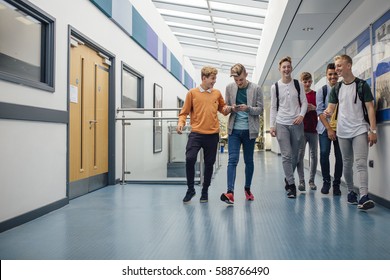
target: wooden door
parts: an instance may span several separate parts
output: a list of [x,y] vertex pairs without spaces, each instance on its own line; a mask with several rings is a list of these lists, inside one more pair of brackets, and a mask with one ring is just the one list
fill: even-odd
[[[90,186],[90,181],[88,179],[98,175],[108,173],[108,104],[109,82],[109,66],[105,64],[106,58],[99,55],[99,53],[83,44],[77,43],[72,45],[70,55],[70,95],[69,146],[69,181],[70,185],[75,182],[74,186],[84,189],[75,193],[84,193],[96,188],[96,186]],[[100,180],[91,180],[95,182]]]

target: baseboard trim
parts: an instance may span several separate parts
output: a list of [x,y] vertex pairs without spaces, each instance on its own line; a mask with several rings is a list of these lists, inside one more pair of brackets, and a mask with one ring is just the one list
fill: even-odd
[[0,232],[3,232],[33,220],[42,216],[48,213],[58,209],[68,204],[70,199],[66,198],[62,199],[47,205],[21,215],[10,219],[0,223]]

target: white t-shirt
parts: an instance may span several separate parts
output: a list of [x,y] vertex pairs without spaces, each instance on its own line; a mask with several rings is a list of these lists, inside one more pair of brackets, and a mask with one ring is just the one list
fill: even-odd
[[[337,136],[341,138],[352,138],[369,131],[369,124],[365,121],[363,112],[362,107],[362,102],[356,94],[356,84],[357,83],[353,82],[349,84],[342,84],[339,90],[338,96],[339,102],[338,114],[337,127]],[[356,97],[356,104],[355,102]]]

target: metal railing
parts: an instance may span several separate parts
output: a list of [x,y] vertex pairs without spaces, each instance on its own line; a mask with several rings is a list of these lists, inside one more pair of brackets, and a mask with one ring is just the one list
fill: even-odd
[[[126,171],[126,127],[130,126],[132,121],[151,121],[155,120],[168,121],[178,121],[178,116],[170,117],[136,116],[126,116],[125,112],[160,112],[164,111],[171,112],[179,112],[182,108],[117,108],[117,115],[119,115],[122,111],[122,116],[117,116],[116,121],[121,121],[122,127],[122,165],[121,184],[126,184],[126,175],[131,173],[130,171]],[[199,158],[199,178],[195,181],[203,184],[203,154],[201,151]],[[217,155],[215,171],[220,167],[219,149],[220,148],[218,143],[218,148]],[[168,143],[168,147],[170,147],[170,143]],[[170,155],[168,154],[168,159]],[[168,148],[168,152],[170,152]]]

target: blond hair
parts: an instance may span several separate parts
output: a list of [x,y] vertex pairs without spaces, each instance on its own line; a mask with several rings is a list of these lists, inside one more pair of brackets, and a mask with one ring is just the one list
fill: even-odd
[[206,66],[201,69],[201,78],[205,77],[207,78],[211,75],[217,75],[218,71],[216,68],[210,66]]
[[352,58],[349,56],[345,54],[341,55],[338,55],[334,57],[334,61],[341,60],[339,59],[346,61],[346,62],[351,64],[352,66],[353,61],[352,63]]

